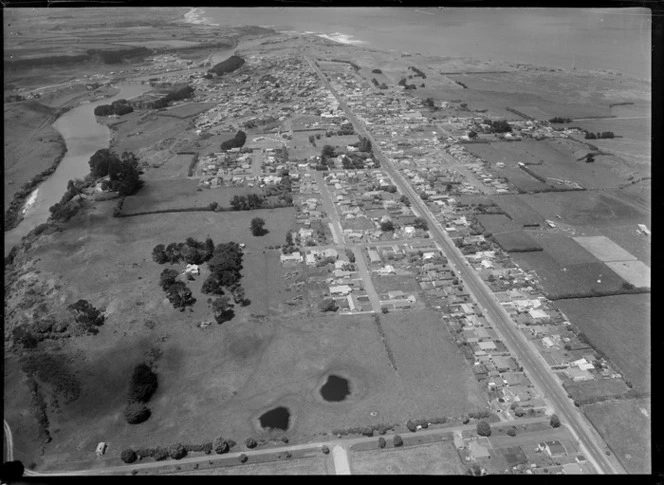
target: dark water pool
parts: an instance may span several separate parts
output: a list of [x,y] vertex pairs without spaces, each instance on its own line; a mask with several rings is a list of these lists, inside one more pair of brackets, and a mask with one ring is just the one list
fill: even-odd
[[261,426],[266,429],[272,429],[287,430],[289,425],[290,417],[290,411],[284,407],[277,407],[261,415],[259,419]]
[[346,379],[336,375],[329,375],[326,383],[322,386],[320,391],[323,398],[329,402],[337,402],[345,400],[350,393],[349,385],[349,381]]

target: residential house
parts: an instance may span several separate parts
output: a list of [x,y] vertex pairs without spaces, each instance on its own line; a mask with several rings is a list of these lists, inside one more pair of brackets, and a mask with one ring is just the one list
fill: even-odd
[[341,285],[337,286],[330,286],[329,289],[331,295],[334,296],[345,296],[351,293],[352,289],[350,286],[346,285]]
[[301,263],[303,260],[301,253],[298,251],[288,254],[282,254],[280,255],[280,259],[281,263],[292,262]]

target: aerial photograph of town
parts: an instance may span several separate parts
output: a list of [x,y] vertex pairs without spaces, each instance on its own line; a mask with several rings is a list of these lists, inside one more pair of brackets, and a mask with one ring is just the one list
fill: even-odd
[[2,484],[26,477],[129,475],[548,475],[653,474],[651,434],[651,10],[643,8],[265,7],[119,7],[4,8],[4,404]]

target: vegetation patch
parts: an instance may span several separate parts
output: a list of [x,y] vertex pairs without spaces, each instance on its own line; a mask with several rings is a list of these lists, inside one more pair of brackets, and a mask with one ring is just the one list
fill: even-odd
[[505,232],[493,235],[493,238],[502,249],[508,252],[525,252],[542,251],[543,248],[532,238],[528,234],[522,230],[519,231]]

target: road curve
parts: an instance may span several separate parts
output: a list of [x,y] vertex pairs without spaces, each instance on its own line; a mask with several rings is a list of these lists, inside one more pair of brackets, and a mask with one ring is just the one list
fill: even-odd
[[305,58],[337,100],[357,131],[370,140],[374,153],[381,163],[381,167],[390,175],[401,191],[410,197],[412,203],[428,221],[430,230],[442,247],[451,263],[456,264],[456,270],[475,300],[484,311],[487,319],[497,331],[510,351],[516,356],[533,383],[548,401],[553,402],[555,410],[580,442],[582,450],[600,473],[627,473],[616,459],[610,459],[604,453],[607,448],[606,444],[587,421],[568,399],[567,394],[552,374],[544,361],[513,322],[507,313],[484,282],[469,265],[461,253],[412,187],[382,152],[372,135],[354,115],[343,99],[329,84],[314,62],[305,55]]

